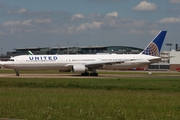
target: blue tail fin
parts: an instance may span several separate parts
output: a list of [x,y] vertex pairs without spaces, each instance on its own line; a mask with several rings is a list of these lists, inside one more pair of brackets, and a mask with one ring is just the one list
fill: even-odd
[[160,54],[161,48],[165,38],[166,34],[167,31],[160,31],[160,32],[149,44],[140,54],[142,54],[154,56],[159,56]]

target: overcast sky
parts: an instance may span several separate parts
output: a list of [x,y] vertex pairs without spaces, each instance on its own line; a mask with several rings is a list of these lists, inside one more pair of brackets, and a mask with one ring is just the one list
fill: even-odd
[[168,30],[164,45],[163,46],[163,50],[169,50],[165,43],[172,43],[174,48],[176,43],[180,44],[180,0],[0,0],[0,43],[1,53],[6,53],[7,51],[11,51],[15,48],[36,47],[56,47],[59,45],[60,47],[67,46],[107,46],[111,45],[124,46],[130,46],[142,48],[145,48],[150,41],[158,34],[160,30]]

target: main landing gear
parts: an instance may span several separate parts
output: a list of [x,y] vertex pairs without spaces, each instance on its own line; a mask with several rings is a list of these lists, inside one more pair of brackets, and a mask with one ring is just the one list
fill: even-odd
[[89,74],[91,75],[89,76],[98,76],[98,73],[94,72]]
[[82,75],[80,76],[98,76],[98,73],[94,72],[91,73],[85,72],[80,74]]
[[85,73],[81,73],[81,76],[89,76],[89,72],[83,72]]
[[88,75],[93,76],[98,76],[98,72],[97,74],[96,69],[90,69],[90,73],[86,71],[83,73],[80,74],[83,76],[90,76]]

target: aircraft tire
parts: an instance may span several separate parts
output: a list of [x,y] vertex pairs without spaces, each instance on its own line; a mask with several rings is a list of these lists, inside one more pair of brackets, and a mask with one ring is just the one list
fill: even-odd
[[85,73],[81,73],[81,76],[89,76],[89,73],[87,72],[83,72]]
[[15,70],[16,74],[16,76],[19,76],[19,71],[17,70]]
[[90,73],[90,76],[98,76],[98,73]]

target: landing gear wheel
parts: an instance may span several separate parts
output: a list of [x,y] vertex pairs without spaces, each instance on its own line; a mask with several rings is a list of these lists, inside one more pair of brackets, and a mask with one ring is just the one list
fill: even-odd
[[98,73],[90,73],[90,76],[98,76]]
[[81,73],[81,76],[89,76],[89,73],[87,72],[83,72],[85,73]]
[[15,70],[16,74],[16,76],[19,76],[19,71],[17,70]]

